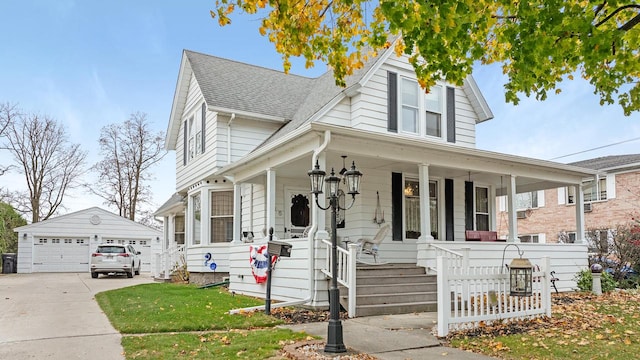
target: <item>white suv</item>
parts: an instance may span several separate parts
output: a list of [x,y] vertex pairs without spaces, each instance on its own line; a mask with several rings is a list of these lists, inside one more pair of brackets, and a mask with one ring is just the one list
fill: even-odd
[[103,244],[98,246],[95,252],[91,254],[90,269],[92,278],[97,278],[100,273],[106,274],[111,273],[126,273],[127,277],[131,279],[134,275],[139,275],[141,265],[140,252],[135,250],[132,245],[108,244]]

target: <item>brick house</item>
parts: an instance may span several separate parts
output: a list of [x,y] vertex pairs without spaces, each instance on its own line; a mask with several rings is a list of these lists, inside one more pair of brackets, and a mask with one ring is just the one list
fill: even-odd
[[[592,169],[599,172],[596,179],[585,180],[582,185],[584,200],[584,212],[585,230],[595,229],[604,230],[614,229],[617,225],[624,224],[640,214],[640,154],[630,154],[601,157],[572,163],[570,165]],[[574,242],[576,238],[575,205],[575,190],[571,187],[558,188],[518,194],[516,202],[519,236],[521,242],[555,243],[560,242]],[[497,231],[501,237],[507,237],[508,229],[508,213],[506,209],[504,196],[498,199],[498,218]]]

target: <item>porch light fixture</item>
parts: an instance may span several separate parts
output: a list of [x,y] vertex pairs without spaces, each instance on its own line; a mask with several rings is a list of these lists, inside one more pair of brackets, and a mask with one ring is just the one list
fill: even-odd
[[[357,170],[353,161],[350,169],[341,174],[343,178],[337,177],[332,167],[330,176],[325,179],[326,172],[319,167],[317,160],[314,168],[308,172],[311,183],[311,191],[315,196],[315,201],[318,207],[323,210],[332,209],[331,223],[332,273],[331,283],[329,291],[330,315],[327,340],[324,351],[328,353],[342,353],[347,351],[343,341],[343,329],[339,314],[340,310],[340,298],[337,280],[337,212],[338,209],[345,211],[351,208],[355,202],[355,197],[359,192],[360,181],[363,174]],[[352,202],[348,207],[342,208],[339,204],[339,187],[340,183],[344,178],[347,188],[347,194],[352,195]],[[323,183],[327,183],[328,191],[329,206],[323,207],[319,204],[318,195],[323,193]]]
[[533,267],[531,263],[527,258],[523,258],[524,251],[521,251],[517,245],[512,243],[505,246],[503,252],[502,263],[504,263],[504,255],[508,246],[515,246],[518,250],[519,257],[512,260],[509,266],[509,274],[510,294],[511,296],[526,297],[532,295],[532,279]]

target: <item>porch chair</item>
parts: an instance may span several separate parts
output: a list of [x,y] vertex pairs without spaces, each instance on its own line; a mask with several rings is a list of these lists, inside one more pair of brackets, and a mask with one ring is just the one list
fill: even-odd
[[386,236],[390,229],[390,224],[386,224],[380,228],[376,234],[372,239],[368,238],[364,238],[358,239],[357,243],[359,246],[357,258],[360,259],[362,254],[372,255],[374,259],[374,263],[377,263],[377,260],[379,245],[383,240]]

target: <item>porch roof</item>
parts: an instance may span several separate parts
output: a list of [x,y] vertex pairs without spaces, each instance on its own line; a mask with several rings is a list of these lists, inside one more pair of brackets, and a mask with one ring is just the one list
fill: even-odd
[[[235,176],[240,182],[265,173],[265,160],[283,176],[294,177],[306,177],[306,169],[311,168],[309,147],[299,147],[291,146],[293,141],[311,142],[316,138],[318,147],[322,139],[322,132],[330,132],[331,139],[326,149],[328,164],[341,164],[340,155],[349,155],[349,160],[355,160],[359,168],[372,168],[397,172],[417,172],[417,165],[426,164],[430,165],[430,175],[450,178],[466,178],[495,185],[506,184],[501,177],[508,175],[516,176],[517,192],[533,191],[581,183],[584,178],[592,177],[599,172],[595,170],[549,161],[512,155],[437,142],[390,133],[380,133],[326,124],[312,123],[297,129],[282,140],[250,154],[242,160],[221,169],[217,174]],[[504,186],[499,186],[497,195],[502,195],[500,190]]]

